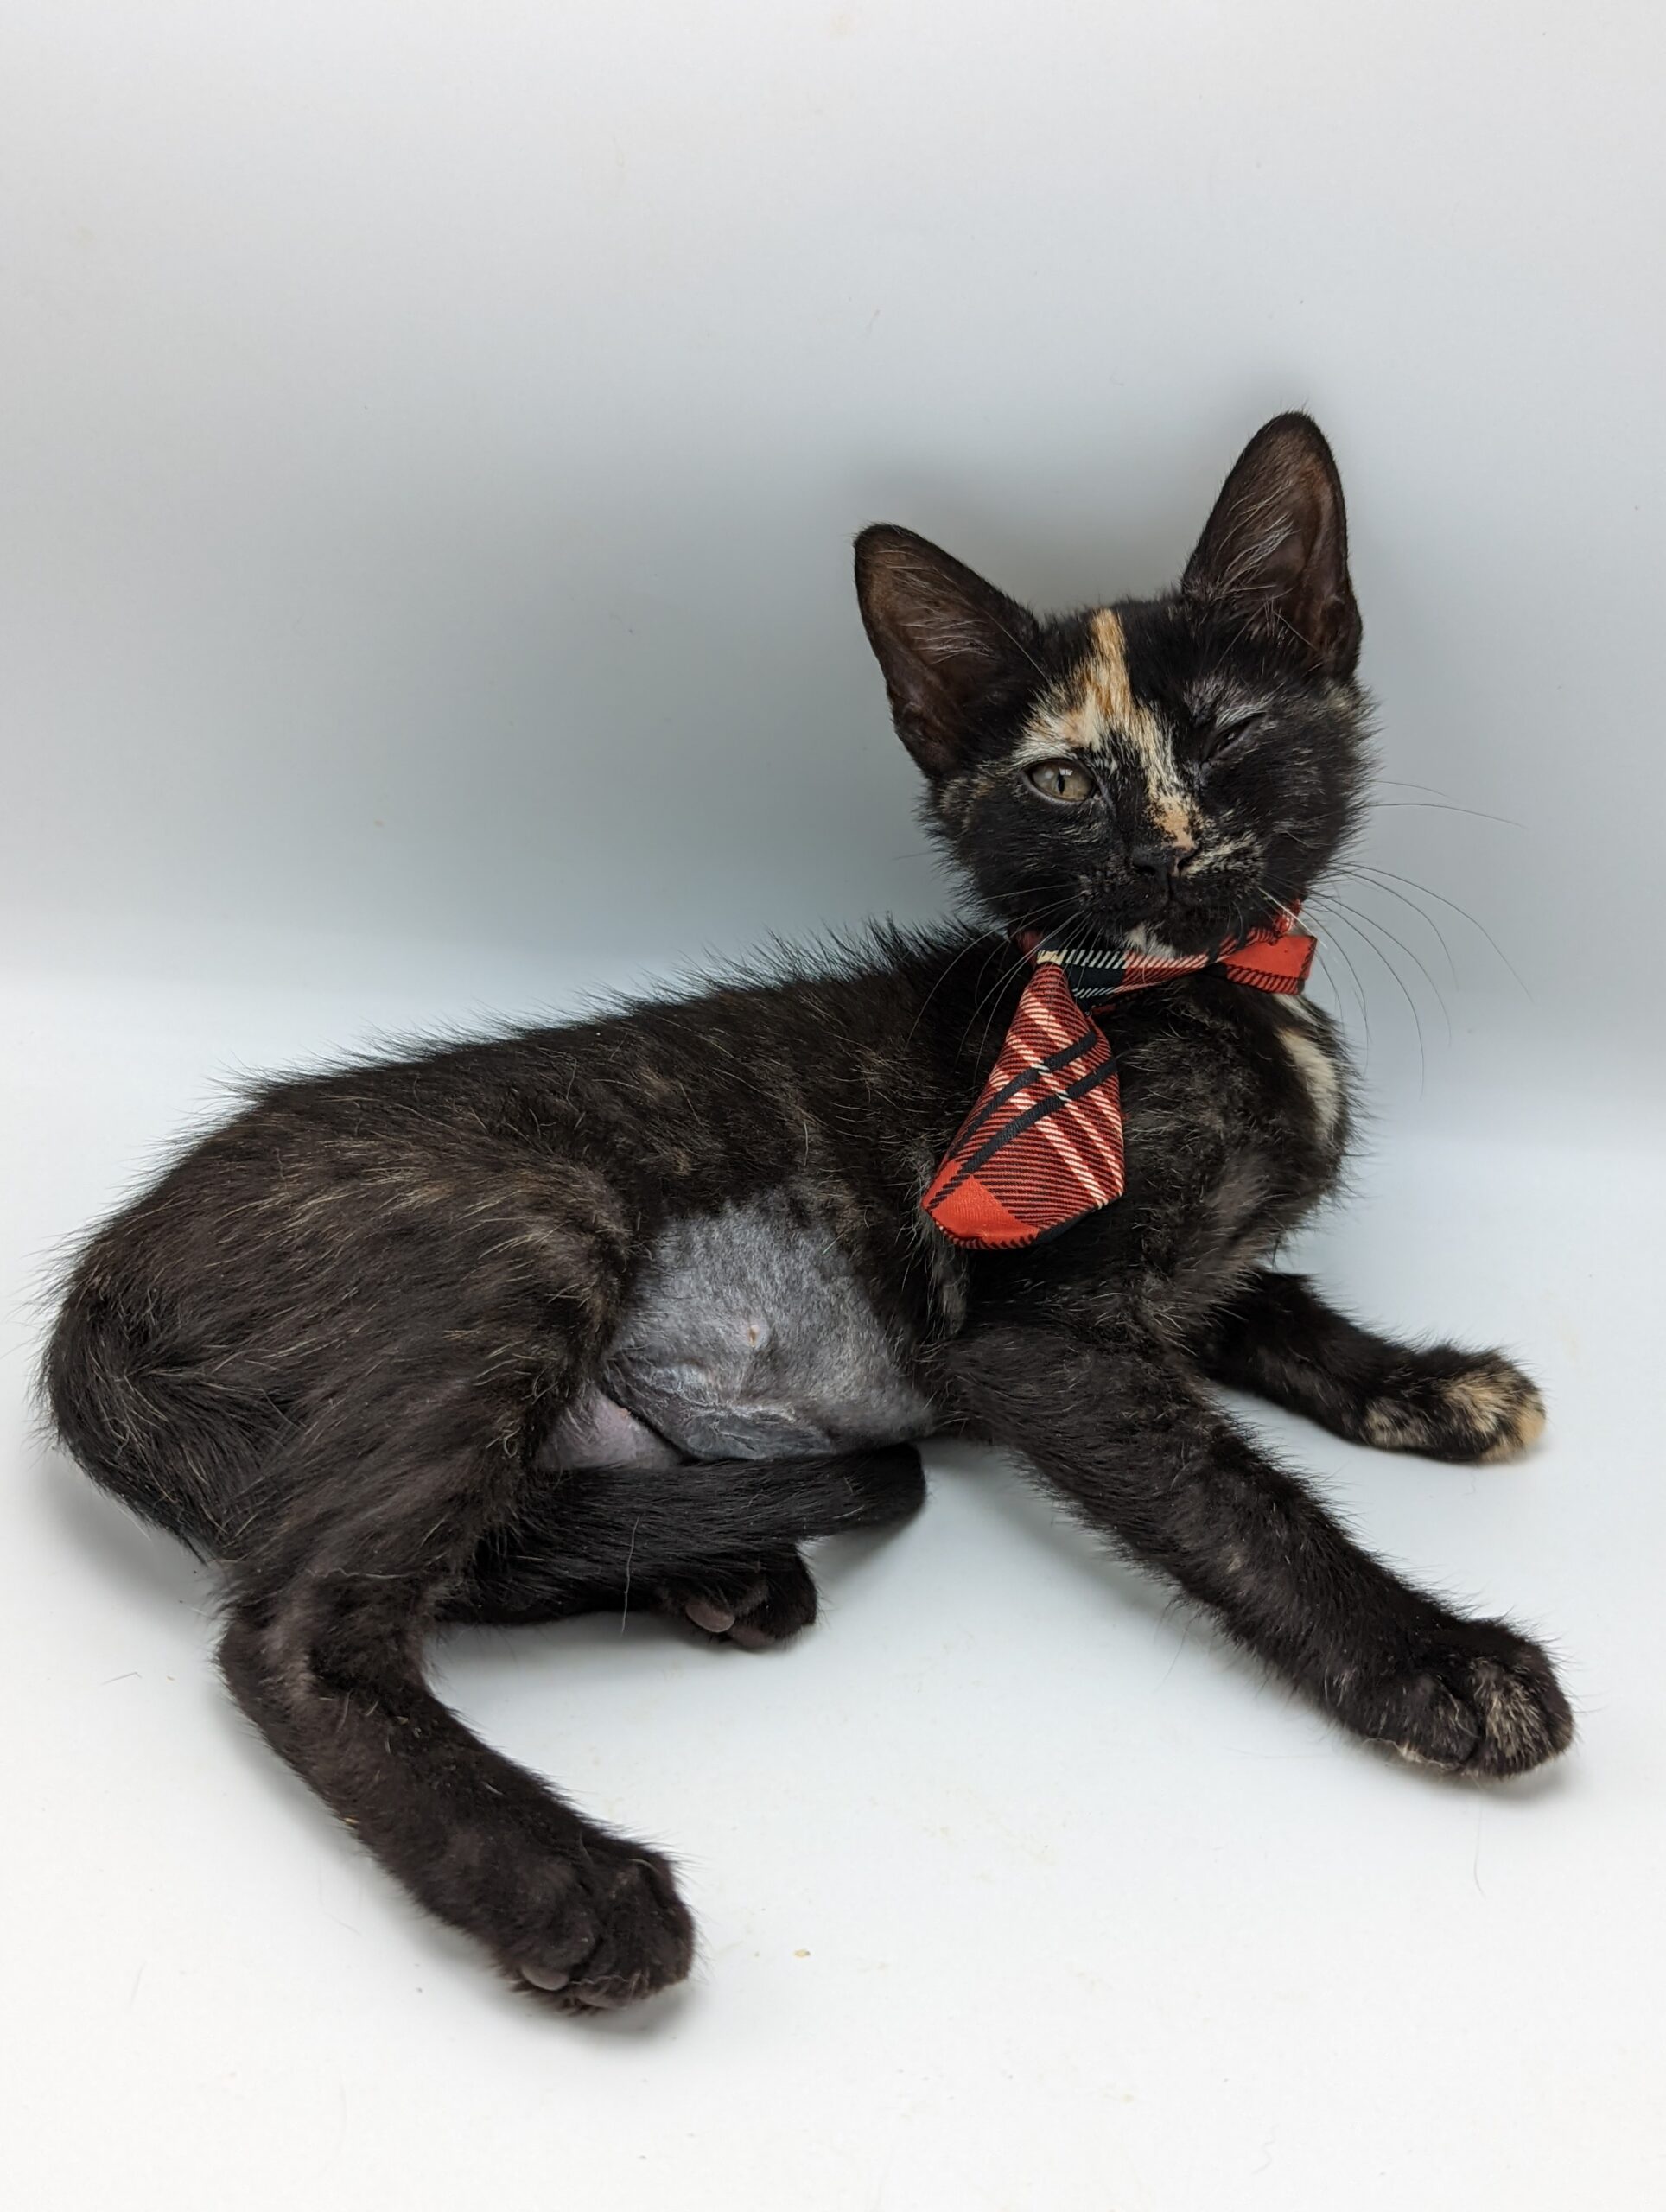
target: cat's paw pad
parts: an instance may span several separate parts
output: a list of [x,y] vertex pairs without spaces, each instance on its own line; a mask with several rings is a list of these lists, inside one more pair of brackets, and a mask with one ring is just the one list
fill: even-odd
[[818,1598],[813,1578],[795,1550],[774,1557],[746,1564],[694,1570],[663,1586],[658,1595],[662,1609],[703,1631],[748,1649],[762,1649],[790,1637],[815,1621]]
[[554,1891],[536,1935],[508,1946],[508,1962],[527,1989],[561,2009],[575,2012],[611,2010],[645,1997],[684,1979],[693,1961],[694,1928],[666,1862],[656,1853],[609,1836],[590,1838],[581,1858],[552,1869],[550,1887]]
[[1537,1644],[1498,1624],[1453,1624],[1449,1630],[1435,1632],[1411,1667],[1378,1684],[1358,1713],[1363,1733],[1385,1743],[1406,1758],[1447,1770],[1498,1777],[1525,1772],[1566,1750],[1574,1734],[1572,1713],[1546,1654]]
[[1361,1440],[1380,1449],[1410,1452],[1451,1461],[1488,1462],[1515,1458],[1537,1440],[1546,1423],[1543,1400],[1532,1381],[1502,1353],[1472,1355],[1443,1349],[1421,1355],[1393,1376],[1366,1401],[1360,1415]]

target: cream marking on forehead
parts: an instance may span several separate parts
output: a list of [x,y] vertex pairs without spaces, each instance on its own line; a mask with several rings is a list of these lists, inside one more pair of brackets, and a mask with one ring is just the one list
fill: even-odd
[[1193,802],[1180,777],[1167,729],[1159,717],[1135,697],[1127,668],[1125,636],[1120,617],[1111,609],[1101,609],[1090,617],[1090,652],[1061,694],[1044,704],[1032,721],[1030,734],[1056,747],[1116,755],[1143,784],[1153,825],[1177,844],[1189,850],[1196,842],[1197,823]]

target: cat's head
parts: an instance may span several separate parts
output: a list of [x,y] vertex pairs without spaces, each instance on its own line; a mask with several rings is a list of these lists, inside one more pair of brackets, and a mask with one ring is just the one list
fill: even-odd
[[1195,954],[1294,903],[1314,884],[1353,827],[1364,782],[1365,702],[1354,677],[1362,628],[1349,581],[1343,493],[1329,447],[1311,419],[1288,413],[1259,430],[1231,471],[1177,589],[1164,596],[1040,619],[927,541],[889,524],[866,529],[855,543],[857,585],[863,620],[884,674],[896,728],[927,778],[926,817],[987,905],[1009,929],[1061,930]]

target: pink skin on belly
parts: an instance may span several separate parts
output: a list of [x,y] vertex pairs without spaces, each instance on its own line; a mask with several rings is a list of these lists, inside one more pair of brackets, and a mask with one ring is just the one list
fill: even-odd
[[683,1464],[683,1456],[663,1437],[594,1385],[586,1387],[559,1417],[544,1451],[557,1467],[671,1467]]

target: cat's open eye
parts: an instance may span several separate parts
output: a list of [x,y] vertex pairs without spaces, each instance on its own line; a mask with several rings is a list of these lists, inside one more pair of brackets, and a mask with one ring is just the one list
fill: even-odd
[[1063,759],[1047,760],[1027,768],[1027,776],[1033,787],[1051,801],[1068,804],[1078,804],[1094,795],[1097,787],[1092,778],[1076,762]]

